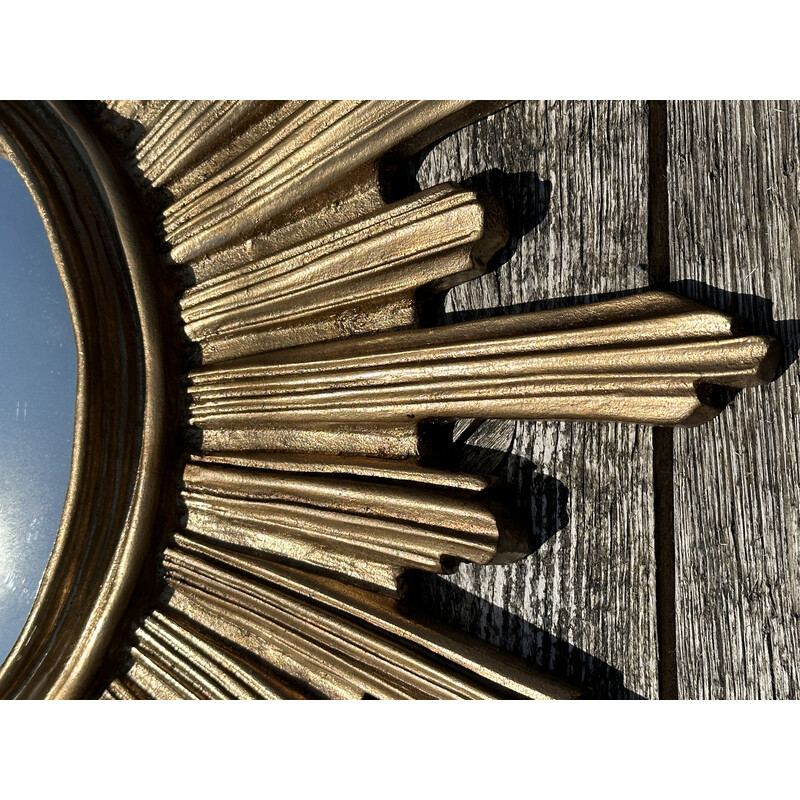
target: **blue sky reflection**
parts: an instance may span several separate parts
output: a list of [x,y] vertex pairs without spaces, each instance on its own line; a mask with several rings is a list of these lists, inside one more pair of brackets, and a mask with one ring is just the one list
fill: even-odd
[[57,271],[41,218],[28,191],[14,166],[0,157],[0,663],[4,660],[20,633],[32,605],[52,548],[60,521],[71,467],[77,372],[75,340],[63,286]]

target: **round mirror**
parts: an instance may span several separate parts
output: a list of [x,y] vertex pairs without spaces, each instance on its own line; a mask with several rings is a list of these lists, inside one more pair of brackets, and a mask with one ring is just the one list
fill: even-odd
[[59,528],[71,467],[75,411],[77,368],[75,337],[64,288],[55,264],[44,225],[32,197],[12,163],[0,158],[0,664],[5,659],[19,635],[33,604]]

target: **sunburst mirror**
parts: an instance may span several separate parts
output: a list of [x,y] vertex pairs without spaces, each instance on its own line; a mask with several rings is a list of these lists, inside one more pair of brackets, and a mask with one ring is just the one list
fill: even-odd
[[443,422],[475,418],[603,420],[668,425],[699,424],[718,413],[710,387],[749,387],[770,379],[778,354],[772,340],[743,334],[731,318],[666,292],[650,292],[590,305],[429,327],[422,312],[427,297],[481,274],[507,237],[503,210],[489,197],[449,183],[387,203],[385,169],[448,133],[505,105],[469,102],[119,102],[96,104],[25,102],[0,105],[0,148],[26,182],[41,215],[66,292],[75,335],[78,383],[71,476],[55,545],[25,626],[0,671],[1,697],[206,698],[261,697],[399,698],[578,697],[581,690],[477,640],[435,622],[403,601],[407,571],[447,572],[463,561],[487,565],[523,558],[528,548],[518,520],[489,477],[444,470],[430,457]]

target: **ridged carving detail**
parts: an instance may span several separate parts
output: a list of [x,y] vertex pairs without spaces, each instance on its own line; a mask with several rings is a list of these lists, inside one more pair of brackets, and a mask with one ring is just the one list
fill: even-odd
[[204,362],[213,362],[325,339],[330,339],[414,323],[414,293],[421,288],[442,289],[483,273],[488,258],[505,239],[497,213],[487,226],[484,204],[473,193],[460,191],[453,187],[439,187],[360,219],[346,227],[237,269],[188,289],[180,303],[188,337],[199,344]]
[[448,120],[459,121],[470,117],[474,103],[466,101],[435,102],[375,101],[321,101],[317,102],[286,104],[286,113],[260,141],[165,210],[163,223],[175,262],[190,261],[254,232],[258,225],[278,216],[311,195],[324,192],[349,173],[368,163],[376,161],[394,149]]
[[413,152],[447,131],[503,105],[462,102],[195,102],[156,104],[122,102],[108,107],[145,130],[129,156],[132,173],[170,196],[159,216],[167,262],[187,279],[179,307],[184,332],[196,352],[188,374],[189,422],[198,433],[182,473],[181,526],[163,546],[164,592],[133,632],[127,661],[102,694],[108,699],[156,697],[472,697],[573,697],[580,694],[524,662],[431,622],[403,604],[403,574],[409,569],[443,572],[462,562],[499,563],[526,555],[526,536],[485,476],[461,475],[427,466],[419,442],[419,422],[465,418],[595,419],[668,425],[697,424],[718,413],[710,386],[745,387],[768,381],[778,356],[771,340],[743,334],[730,318],[665,292],[650,292],[599,303],[430,328],[419,327],[419,299],[482,273],[506,236],[502,214],[489,199],[447,184],[388,205],[381,199],[379,166],[385,158]]
[[[288,687],[295,687],[296,696],[360,699],[365,696],[380,698],[491,698],[495,697],[574,698],[576,691],[533,669],[520,660],[499,653],[493,648],[446,630],[399,607],[397,600],[291,567],[217,548],[179,534],[174,547],[166,551],[164,561],[171,593],[165,609],[153,613],[141,627],[133,661],[130,669],[116,682],[131,691],[153,696],[208,697],[231,688],[225,678],[212,689],[208,688],[214,674],[223,676],[231,667],[225,660],[229,648],[244,649],[275,671],[271,691],[278,697],[277,684],[287,697]],[[171,620],[191,620],[190,629],[177,622],[178,647],[151,646],[148,631],[167,614]],[[215,642],[209,660],[193,658],[194,642]],[[112,683],[108,696],[118,696],[121,690]]]
[[667,425],[697,424],[719,413],[704,389],[711,385],[741,387],[757,385],[767,379],[777,364],[777,349],[762,337],[736,336],[729,317],[664,292],[652,292],[586,306],[461,323],[440,328],[402,331],[280,351],[251,358],[244,365],[210,366],[191,372],[192,419],[202,431],[219,425],[253,427],[295,423],[310,424],[333,419],[353,424],[398,423],[408,420],[471,418],[598,419]]
[[[484,492],[424,484],[406,478],[402,471],[381,481],[359,479],[351,473],[324,474],[235,467],[230,465],[192,462],[184,470],[184,500],[188,515],[186,528],[216,541],[255,550],[341,573],[345,577],[391,590],[404,569],[413,568],[440,573],[460,560],[486,564],[514,560],[526,554],[525,536],[511,521],[499,521]],[[385,468],[384,475],[391,476],[391,468]]]

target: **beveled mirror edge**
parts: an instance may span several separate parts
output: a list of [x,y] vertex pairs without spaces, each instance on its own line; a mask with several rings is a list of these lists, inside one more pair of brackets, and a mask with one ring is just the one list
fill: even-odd
[[[147,236],[140,231],[121,175],[96,137],[67,103],[24,102],[0,104],[3,149],[25,181],[42,216],[65,289],[76,338],[78,380],[72,465],[67,495],[56,542],[25,627],[0,670],[0,697],[76,697],[84,695],[105,656],[130,599],[156,523],[164,468],[165,416],[170,405],[165,399],[162,323],[148,269]],[[123,380],[107,380],[111,372],[123,376]],[[117,473],[117,480],[106,480],[111,469]]]

